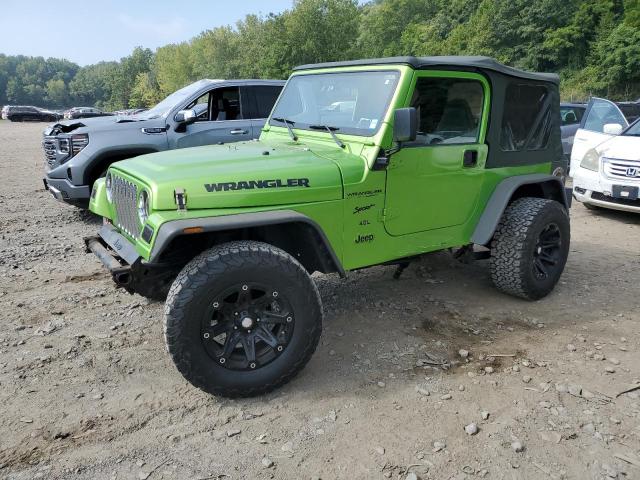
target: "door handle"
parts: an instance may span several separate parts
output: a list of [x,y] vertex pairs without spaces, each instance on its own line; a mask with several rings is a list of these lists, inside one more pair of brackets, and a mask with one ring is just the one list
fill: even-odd
[[464,168],[468,168],[476,166],[478,162],[478,151],[476,150],[465,150],[463,156],[463,166]]
[[236,129],[230,131],[230,134],[235,135],[248,134],[248,130]]

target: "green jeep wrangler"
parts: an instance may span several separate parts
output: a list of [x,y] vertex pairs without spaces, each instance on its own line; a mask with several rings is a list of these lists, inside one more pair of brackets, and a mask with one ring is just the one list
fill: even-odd
[[553,289],[565,266],[570,243],[569,202],[564,188],[557,75],[522,72],[483,57],[400,57],[301,66],[296,68],[282,92],[258,141],[166,151],[117,162],[93,188],[89,209],[106,219],[98,236],[85,239],[87,247],[109,268],[117,285],[148,297],[165,297],[165,336],[167,347],[179,371],[196,387],[220,396],[247,396],[265,393],[286,383],[308,362],[320,339],[323,311],[320,296],[310,275],[315,272],[344,274],[348,271],[379,264],[396,264],[400,270],[421,254],[458,247],[456,253],[490,258],[491,278],[500,291],[530,300],[541,299]]

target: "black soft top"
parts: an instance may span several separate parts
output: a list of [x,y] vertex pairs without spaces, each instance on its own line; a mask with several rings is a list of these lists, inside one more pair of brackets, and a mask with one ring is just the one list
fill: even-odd
[[513,77],[536,81],[550,82],[558,85],[560,80],[558,74],[528,72],[504,65],[489,57],[479,56],[436,56],[426,57],[401,56],[384,58],[369,59],[301,65],[294,68],[295,71],[325,68],[375,65],[388,65],[399,64],[408,65],[415,69],[432,69],[442,67],[451,67],[462,70],[489,70]]

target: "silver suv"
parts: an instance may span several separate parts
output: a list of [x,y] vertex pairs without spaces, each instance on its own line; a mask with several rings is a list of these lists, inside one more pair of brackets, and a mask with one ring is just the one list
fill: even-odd
[[114,116],[62,121],[49,127],[44,131],[43,145],[45,157],[44,187],[58,200],[83,208],[87,207],[93,182],[104,174],[113,162],[149,153],[172,149],[241,141],[257,138],[285,82],[274,80],[200,80],[171,94],[153,108],[132,116]]

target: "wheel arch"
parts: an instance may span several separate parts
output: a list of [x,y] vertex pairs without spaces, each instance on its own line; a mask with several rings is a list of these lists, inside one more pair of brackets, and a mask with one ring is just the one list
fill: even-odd
[[[337,272],[344,277],[345,271],[322,228],[312,219],[298,212],[291,210],[274,211],[239,214],[216,217],[178,220],[168,222],[160,225],[149,259],[149,263],[163,263],[171,260],[174,253],[182,251],[187,248],[191,257],[213,246],[236,240],[251,240],[265,242],[282,249],[298,260],[310,274],[316,271],[327,273]],[[198,233],[185,233],[185,229],[198,228]]]
[[131,158],[141,155],[158,152],[158,149],[148,148],[136,148],[134,149],[127,149],[123,150],[119,149],[104,151],[91,160],[91,161],[84,170],[83,177],[84,184],[89,185],[93,185],[93,182],[114,162]]
[[544,174],[532,174],[510,177],[500,182],[495,189],[490,198],[483,213],[480,218],[472,235],[471,242],[480,245],[488,245],[507,206],[513,201],[523,197],[533,197],[550,199],[559,202],[568,210],[570,206],[570,196],[567,192],[560,178],[552,175]]

